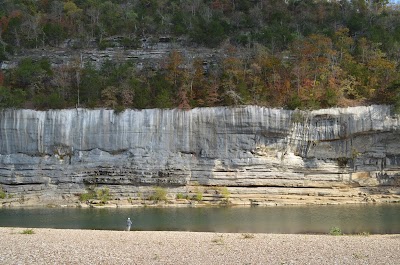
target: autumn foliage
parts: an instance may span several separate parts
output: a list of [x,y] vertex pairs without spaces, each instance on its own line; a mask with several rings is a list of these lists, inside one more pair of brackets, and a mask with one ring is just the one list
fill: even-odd
[[244,0],[148,1],[102,1],[82,0],[54,1],[46,0],[34,1],[4,0],[0,6],[0,62],[29,49],[59,47],[66,42],[72,42],[72,49],[79,50],[95,45],[99,49],[105,49],[113,46],[107,39],[117,35],[123,49],[135,49],[140,47],[140,40],[168,36],[174,47],[181,46],[193,49],[212,48],[220,55],[211,59],[201,52],[194,58],[187,58],[181,49],[171,49],[162,59],[163,63],[155,68],[138,68],[135,61],[123,60],[109,61],[100,66],[83,63],[76,58],[66,65],[53,69],[49,60],[22,59],[16,68],[0,72],[0,107],[62,108],[67,107],[106,107],[122,110],[126,108],[175,108],[188,109],[197,107],[245,105],[250,104],[272,107],[299,108],[308,109],[378,103],[395,104],[400,101],[400,6],[389,5],[387,1],[287,1]]

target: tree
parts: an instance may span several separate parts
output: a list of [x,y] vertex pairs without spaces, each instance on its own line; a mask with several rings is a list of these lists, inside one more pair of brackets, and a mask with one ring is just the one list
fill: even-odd
[[9,18],[7,16],[3,16],[1,17],[0,18],[0,44],[2,49],[2,53],[1,54],[0,59],[4,58],[6,53],[6,49],[7,43],[5,42],[4,41],[2,37],[3,34],[7,29],[9,21]]
[[204,106],[206,102],[206,100],[207,90],[210,85],[210,83],[207,77],[209,76],[208,71],[204,68],[203,64],[203,60],[199,58],[198,58],[193,61],[193,62],[191,66],[190,79],[191,77],[190,86],[190,98],[192,98],[192,102],[191,105],[194,106]]
[[67,34],[64,28],[61,24],[54,22],[49,22],[45,24],[44,23],[43,29],[44,39],[46,44],[53,46],[59,46],[61,43],[66,38]]
[[328,86],[334,83],[333,79],[337,78],[338,73],[337,58],[337,54],[333,47],[331,39],[322,35],[313,35],[293,43],[292,52],[295,57],[293,72],[296,80],[297,92],[297,96],[304,102],[306,107],[311,108],[316,108],[320,107],[320,103],[326,93],[327,88],[331,89],[330,93],[333,88]]
[[112,108],[114,109],[118,106],[118,102],[117,97],[118,90],[116,87],[112,86],[109,86],[107,87],[101,91],[101,95],[103,103],[106,107]]
[[155,99],[155,107],[160,108],[171,108],[175,105],[173,105],[173,100],[172,96],[171,91],[166,88],[162,88],[161,90],[157,91]]
[[221,82],[221,85],[224,91],[224,99],[226,104],[230,105],[234,105],[245,104],[247,98],[245,98],[247,95],[244,90],[248,89],[242,87],[247,85],[245,85],[245,78],[244,74],[243,64],[239,58],[233,57],[227,57],[223,62],[223,66],[224,70]]
[[28,97],[32,98],[36,94],[49,92],[45,91],[50,87],[50,81],[53,74],[50,63],[47,59],[42,59],[38,61],[35,61],[30,58],[26,58],[21,60],[17,68],[13,70],[12,75],[12,79],[11,83],[16,87],[19,87],[23,89],[27,92]]
[[177,88],[180,84],[183,73],[184,72],[182,68],[183,58],[181,54],[178,51],[174,50],[170,53],[168,60],[167,58],[167,64],[166,68],[167,72],[167,77],[166,75],[167,80],[171,82]]
[[73,35],[71,36],[76,36],[76,34],[80,32],[81,19],[83,14],[83,10],[76,5],[73,0],[69,0],[65,2],[64,1],[63,10],[64,12],[66,17],[66,21],[69,29],[69,34]]
[[73,81],[73,69],[70,67],[63,65],[53,70],[53,78],[52,80],[53,84],[58,90],[57,92],[62,99],[62,100],[66,100],[68,101],[72,93]]
[[336,31],[334,35],[333,41],[335,48],[338,52],[338,57],[339,63],[344,63],[345,65],[347,61],[351,60],[352,56],[351,54],[353,49],[354,49],[354,40],[349,35],[350,30],[347,28],[342,27],[337,30]]
[[[24,23],[22,23],[21,28],[29,47],[37,48],[40,46],[44,46],[44,32],[42,26],[41,22],[40,24],[42,18],[40,13],[37,13],[33,15],[26,15]],[[42,37],[43,38],[39,41],[40,40],[38,39]]]
[[205,106],[209,107],[213,107],[217,105],[220,101],[220,95],[218,89],[218,84],[216,80],[214,79],[207,87],[207,91],[205,99]]
[[189,110],[191,107],[189,101],[190,101],[188,95],[188,90],[186,86],[181,86],[178,92],[178,108],[186,110]]
[[204,18],[198,16],[195,20],[193,24],[193,28],[189,35],[194,42],[200,44],[210,47],[215,47],[219,45],[226,37],[226,31],[229,26],[217,18],[213,18],[209,23]]
[[[2,15],[0,12],[0,60],[5,59],[7,54],[8,54],[7,49],[12,50],[12,48],[10,44],[14,44],[18,47],[20,46],[19,37],[17,32],[21,22],[22,13],[18,10],[14,10],[16,11],[12,11],[9,15]],[[14,32],[14,36],[12,36],[12,31]],[[8,40],[7,40],[3,37],[5,36]]]
[[0,109],[3,108],[21,108],[25,101],[26,92],[21,89],[12,89],[0,85]]
[[262,104],[265,104],[271,106],[280,106],[285,105],[287,98],[291,93],[291,81],[290,76],[287,72],[289,67],[284,65],[286,62],[281,58],[275,55],[273,55],[264,47],[260,45],[257,45],[254,61],[250,67],[251,71],[252,82],[254,83],[254,91],[252,94],[258,98],[254,99]]

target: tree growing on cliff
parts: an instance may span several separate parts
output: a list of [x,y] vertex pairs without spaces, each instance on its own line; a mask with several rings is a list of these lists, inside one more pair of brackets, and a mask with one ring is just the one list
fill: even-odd
[[26,100],[26,94],[22,89],[18,89],[16,88],[12,89],[8,87],[5,87],[0,85],[0,108],[22,108]]

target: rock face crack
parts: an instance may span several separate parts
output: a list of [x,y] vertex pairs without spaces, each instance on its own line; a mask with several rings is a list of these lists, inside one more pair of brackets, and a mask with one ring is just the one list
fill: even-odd
[[29,110],[0,110],[0,186],[8,192],[54,196],[62,194],[76,194],[84,192],[89,185],[110,186],[111,192],[129,196],[139,193],[140,186],[160,186],[171,188],[187,188],[193,184],[212,187],[217,186],[265,189],[291,188],[302,189],[307,188],[320,189],[339,187],[362,187],[371,188],[384,187],[394,194],[399,188],[400,164],[400,118],[392,115],[390,106],[376,106],[321,110],[306,112],[272,109],[254,106],[235,108],[199,108],[188,111],[176,110],[128,110],[117,114],[113,110],[99,109],[92,110],[84,109],[39,111]]

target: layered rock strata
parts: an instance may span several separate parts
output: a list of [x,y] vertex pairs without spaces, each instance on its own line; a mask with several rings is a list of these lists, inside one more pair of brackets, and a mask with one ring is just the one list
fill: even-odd
[[193,203],[192,198],[213,204],[224,203],[251,205],[266,205],[320,203],[392,202],[400,200],[400,118],[392,113],[390,106],[375,106],[309,111],[294,111],[253,106],[236,107],[203,108],[188,110],[129,110],[119,113],[104,109],[76,109],[43,111],[25,110],[0,110],[0,184],[5,195],[2,205],[14,205],[36,203],[74,204],[78,199],[78,195],[101,189],[109,191],[113,203],[121,205],[147,203],[159,186],[167,192],[167,200],[180,204]]

